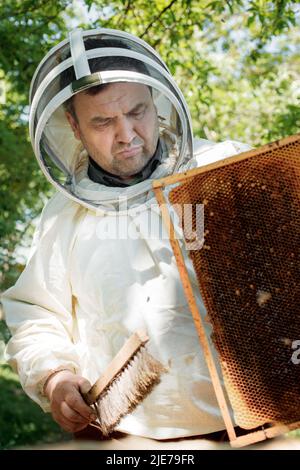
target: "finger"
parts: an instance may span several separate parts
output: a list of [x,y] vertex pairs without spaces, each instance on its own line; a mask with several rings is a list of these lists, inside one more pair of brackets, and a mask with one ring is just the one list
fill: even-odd
[[89,423],[92,419],[91,415],[87,418],[82,417],[78,412],[70,407],[66,402],[62,402],[61,407],[61,413],[64,419],[73,423],[84,424],[89,424]]
[[85,419],[89,420],[89,421],[97,418],[95,414],[91,408],[85,403],[82,397],[79,392],[75,392],[77,393],[68,394],[65,399],[65,401],[69,406],[72,410],[74,410],[78,413]]
[[83,395],[84,394],[88,393],[91,388],[91,386],[90,382],[83,378],[79,381],[79,385],[80,391]]
[[70,433],[75,433],[82,430],[86,429],[87,425],[85,424],[73,423],[67,422],[63,422],[63,425],[60,425],[64,430]]
[[85,424],[81,423],[82,424],[71,422],[63,418],[62,415],[56,416],[58,417],[53,416],[53,418],[59,425],[62,428],[67,432],[72,433],[85,429],[87,426],[86,422]]

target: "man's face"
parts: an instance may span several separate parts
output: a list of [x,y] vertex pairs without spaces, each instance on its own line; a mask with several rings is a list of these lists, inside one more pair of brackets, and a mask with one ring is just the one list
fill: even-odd
[[73,98],[73,104],[77,120],[68,112],[67,117],[72,127],[75,137],[82,142],[89,155],[102,168],[108,172],[125,179],[141,171],[154,154],[157,146],[158,138],[158,124],[157,113],[148,87],[142,84],[130,83],[116,83],[110,85],[95,95],[90,95],[84,92],[76,94]]

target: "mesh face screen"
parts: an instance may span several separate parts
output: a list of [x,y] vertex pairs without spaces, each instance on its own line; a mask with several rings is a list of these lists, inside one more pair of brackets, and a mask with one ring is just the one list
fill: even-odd
[[[226,388],[238,426],[248,429],[267,423],[290,423],[300,420],[300,365],[293,360],[293,341],[300,339],[300,281],[299,258],[300,234],[300,139],[279,147],[266,149],[259,154],[191,177],[170,192],[169,197],[171,204],[179,204],[182,211],[184,204],[193,204],[193,231],[195,231],[196,204],[204,204],[204,244],[202,249],[189,252],[197,277],[201,293],[208,312],[208,317],[213,329],[212,339],[218,352]],[[191,235],[185,233],[186,239],[191,239]]]

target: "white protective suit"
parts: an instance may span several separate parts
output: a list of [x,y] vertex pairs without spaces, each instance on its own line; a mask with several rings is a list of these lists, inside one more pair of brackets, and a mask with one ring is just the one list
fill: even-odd
[[[209,374],[182,287],[174,256],[166,232],[159,237],[149,233],[149,219],[152,227],[161,226],[161,219],[153,193],[149,188],[134,198],[134,203],[123,209],[121,200],[116,209],[103,210],[102,201],[106,194],[109,201],[112,192],[119,197],[123,194],[121,188],[111,188],[92,181],[87,177],[87,164],[82,151],[76,157],[80,163],[74,165],[73,192],[77,201],[61,188],[45,206],[34,239],[32,250],[26,267],[15,285],[5,292],[2,299],[7,323],[13,335],[7,347],[7,353],[10,363],[17,371],[25,392],[46,411],[50,410],[48,400],[41,392],[49,373],[59,369],[69,369],[85,377],[92,383],[97,379],[133,331],[144,327],[150,336],[149,351],[167,367],[168,371],[151,393],[133,412],[122,419],[117,429],[123,432],[158,439],[165,439],[210,433],[224,428]],[[245,145],[229,141],[217,144],[202,139],[195,143],[194,155],[184,160],[180,170],[210,163],[248,149]],[[161,134],[168,154],[173,151],[170,141]],[[205,310],[199,292],[197,302],[204,317]],[[151,177],[161,176],[164,160]],[[196,280],[191,263],[187,262],[195,286]],[[93,201],[94,205],[87,206],[86,200]],[[139,187],[149,183],[141,182]]]

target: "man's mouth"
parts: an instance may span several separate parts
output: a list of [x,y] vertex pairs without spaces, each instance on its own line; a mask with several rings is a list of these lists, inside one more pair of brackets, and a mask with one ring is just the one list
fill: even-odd
[[128,158],[137,156],[141,152],[142,146],[136,146],[128,149],[125,149],[117,153],[117,155],[123,158]]

